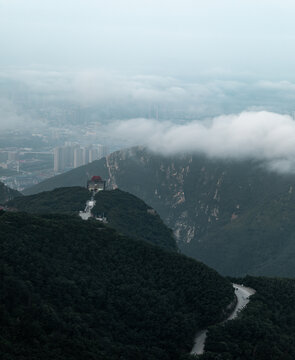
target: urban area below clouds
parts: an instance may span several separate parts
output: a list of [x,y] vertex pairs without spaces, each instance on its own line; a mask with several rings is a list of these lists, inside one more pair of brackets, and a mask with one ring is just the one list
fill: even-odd
[[45,126],[50,126],[50,118],[45,118],[53,108],[57,119],[59,113],[69,113],[69,117],[63,117],[63,126],[73,127],[72,108],[88,113],[82,120],[76,116],[76,124],[80,122],[98,124],[97,129],[101,134],[115,143],[128,145],[147,145],[150,149],[166,154],[173,154],[187,152],[202,153],[212,157],[239,159],[252,158],[265,161],[270,168],[282,172],[294,171],[295,167],[292,159],[295,158],[295,124],[293,117],[295,94],[295,84],[289,81],[273,81],[253,78],[247,79],[240,74],[228,77],[224,74],[207,75],[193,80],[152,75],[135,75],[129,76],[100,69],[75,70],[76,71],[33,69],[6,69],[0,73],[0,99],[1,103],[0,122],[1,132],[15,127],[24,128],[28,127],[33,131]]

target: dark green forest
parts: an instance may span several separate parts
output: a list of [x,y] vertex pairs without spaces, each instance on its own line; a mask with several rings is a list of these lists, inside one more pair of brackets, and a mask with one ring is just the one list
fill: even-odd
[[176,243],[172,231],[166,227],[158,214],[141,200],[129,193],[117,189],[110,191],[104,191],[97,193],[95,197],[96,204],[92,211],[96,215],[100,215],[104,214],[107,218],[109,225],[123,234],[135,239],[141,239],[169,249],[176,251],[177,249]]
[[[108,225],[123,234],[135,239],[141,239],[166,248],[176,251],[177,247],[172,231],[168,229],[156,212],[137,197],[129,193],[118,190],[104,191],[97,193],[95,197],[96,205],[93,210],[93,215],[105,215],[108,221]],[[52,191],[44,192],[38,194],[16,198],[6,203],[7,206],[21,211],[38,214],[51,214],[56,213],[78,215],[79,211],[84,209],[86,202],[91,197],[91,193],[85,188],[79,187],[68,187],[64,188],[59,188]]]
[[4,360],[88,359],[127,360],[152,359],[177,359],[190,351],[196,331],[220,320],[226,315],[224,309],[233,301],[234,293],[231,283],[206,266],[184,256],[141,241],[133,240],[123,236],[96,221],[83,221],[75,217],[64,215],[48,215],[38,216],[21,213],[10,213],[1,211],[0,218],[0,357]]
[[211,327],[209,331],[205,346],[206,351],[204,355],[197,357],[201,360],[291,360],[295,360],[295,313],[294,309],[295,299],[295,280],[291,279],[284,279],[247,276],[245,279],[233,279],[255,289],[257,293],[252,296],[250,301],[246,308],[241,312],[236,320],[227,322],[223,324]]
[[82,187],[77,186],[75,187],[63,187],[55,189],[51,191],[41,193],[29,196],[25,196],[19,197],[7,202],[6,205],[9,207],[19,209],[17,210],[30,213],[41,214],[50,214],[57,213],[73,215],[84,209],[86,202],[90,198],[90,194],[87,189]]

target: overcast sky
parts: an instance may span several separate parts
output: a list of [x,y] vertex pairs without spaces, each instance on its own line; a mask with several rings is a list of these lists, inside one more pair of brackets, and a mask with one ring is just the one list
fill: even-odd
[[0,66],[64,68],[101,68],[126,74],[153,74],[169,76],[194,78],[200,76],[251,76],[261,80],[273,79],[282,80],[290,80],[294,78],[295,54],[294,42],[295,32],[295,1],[285,0],[121,0],[0,0]]

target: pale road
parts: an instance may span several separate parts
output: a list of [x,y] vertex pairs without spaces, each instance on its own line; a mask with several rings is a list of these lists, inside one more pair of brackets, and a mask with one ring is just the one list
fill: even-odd
[[[249,297],[255,293],[255,290],[238,284],[232,284],[235,289],[235,294],[237,298],[237,304],[234,310],[231,314],[224,322],[236,318],[239,312],[240,311],[246,306],[249,301]],[[191,354],[198,355],[204,354],[204,350],[205,342],[207,334],[207,330],[206,329],[201,331],[196,334],[195,341]]]

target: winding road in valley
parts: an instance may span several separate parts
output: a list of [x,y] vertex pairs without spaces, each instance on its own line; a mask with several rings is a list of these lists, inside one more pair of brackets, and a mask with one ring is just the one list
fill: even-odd
[[[248,304],[250,296],[254,294],[255,290],[251,288],[246,287],[242,285],[236,284],[232,284],[235,289],[235,294],[237,298],[237,304],[234,310],[231,314],[224,322],[227,321],[231,320],[237,317],[238,313]],[[195,343],[193,348],[191,352],[191,354],[200,355],[204,353],[205,340],[206,340],[207,333],[207,329],[206,329],[197,333],[195,339]]]

